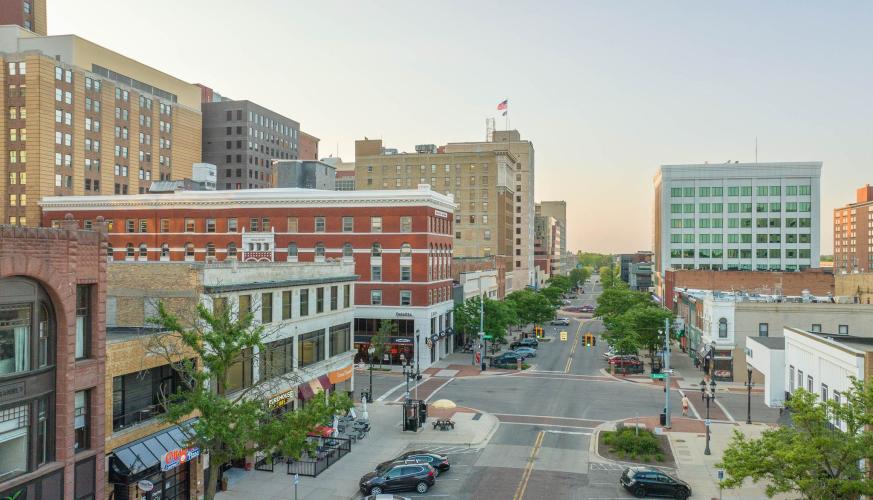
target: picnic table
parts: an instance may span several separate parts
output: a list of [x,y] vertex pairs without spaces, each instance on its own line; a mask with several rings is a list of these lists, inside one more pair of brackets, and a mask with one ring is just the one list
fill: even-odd
[[435,419],[432,425],[435,431],[438,427],[441,431],[445,431],[450,429],[454,429],[455,424],[452,420],[445,418],[447,419]]

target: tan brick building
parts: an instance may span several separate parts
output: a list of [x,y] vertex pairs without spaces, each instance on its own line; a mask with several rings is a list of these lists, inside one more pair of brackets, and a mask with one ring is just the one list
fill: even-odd
[[842,297],[851,297],[853,302],[867,304],[873,303],[873,272],[855,273],[847,274],[837,273],[835,276],[835,295]]
[[834,209],[834,273],[873,272],[873,187],[868,184],[856,191],[856,202],[847,204],[846,206]]
[[436,191],[452,196],[457,206],[454,216],[454,257],[471,258],[496,256],[503,257],[512,256],[514,227],[514,183],[512,178],[517,158],[507,151],[491,151],[446,153],[426,148],[419,153],[385,154],[381,140],[356,141],[355,177],[358,190],[407,189],[426,184]]
[[152,181],[191,178],[193,164],[201,159],[201,131],[200,92],[197,87],[74,35],[39,36],[16,26],[0,26],[0,94],[4,103],[0,121],[0,221],[16,225],[39,225],[38,200],[47,195],[135,194],[147,191]]

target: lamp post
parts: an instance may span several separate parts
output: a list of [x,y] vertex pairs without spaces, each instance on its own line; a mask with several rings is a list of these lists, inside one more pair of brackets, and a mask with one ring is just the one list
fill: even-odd
[[746,423],[751,425],[751,389],[754,384],[752,382],[752,374],[753,370],[751,367],[747,367],[747,371],[748,377],[746,384],[747,390],[747,418]]
[[[420,330],[416,328],[415,335],[415,361],[416,365],[415,376],[417,382],[420,378],[420,355],[419,351],[420,347],[420,342],[419,338],[420,334]],[[415,394],[415,398],[417,401],[417,383],[414,387]],[[411,366],[410,371],[411,373]]]
[[415,372],[412,365],[412,361],[413,360],[409,359],[406,364],[402,365],[403,371],[404,376],[406,380],[406,384],[405,399],[409,399],[409,386],[410,380],[415,377]]
[[372,345],[367,350],[369,357],[369,387],[368,394],[367,398],[369,403],[373,402],[372,396],[373,388],[373,356],[376,350]]
[[710,444],[710,401],[715,399],[715,392],[716,384],[714,380],[709,380],[709,384],[704,378],[699,384],[702,396],[706,403],[706,444],[704,452],[705,455],[711,455]]

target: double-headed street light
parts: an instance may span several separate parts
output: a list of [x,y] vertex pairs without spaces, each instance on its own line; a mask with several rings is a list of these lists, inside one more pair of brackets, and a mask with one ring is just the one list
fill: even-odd
[[708,385],[706,379],[703,379],[699,384],[702,396],[706,403],[706,444],[704,452],[705,455],[711,455],[710,444],[710,401],[715,399],[715,392],[716,384],[714,380],[709,380]]
[[373,402],[372,396],[373,392],[373,357],[376,351],[376,349],[371,345],[367,350],[369,357],[369,390],[367,398],[369,403]]

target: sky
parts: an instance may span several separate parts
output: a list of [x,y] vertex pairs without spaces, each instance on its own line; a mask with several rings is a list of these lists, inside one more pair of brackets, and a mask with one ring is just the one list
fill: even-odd
[[854,201],[855,189],[873,181],[873,93],[873,2],[745,1],[720,2],[632,0],[620,1],[406,1],[152,0],[147,8],[133,0],[48,0],[48,34],[77,34],[182,79],[207,85],[227,97],[252,100],[300,122],[303,130],[320,138],[320,156],[337,155],[352,161],[355,138],[382,138],[385,146],[411,152],[416,145],[485,139],[485,118],[496,117],[498,130],[507,126],[496,110],[498,101],[510,99],[510,125],[535,144],[536,199],[568,201],[568,250],[627,252],[652,248],[653,178],[660,164],[754,161],[756,136],[759,161],[822,161],[822,253],[832,252],[832,209]]

